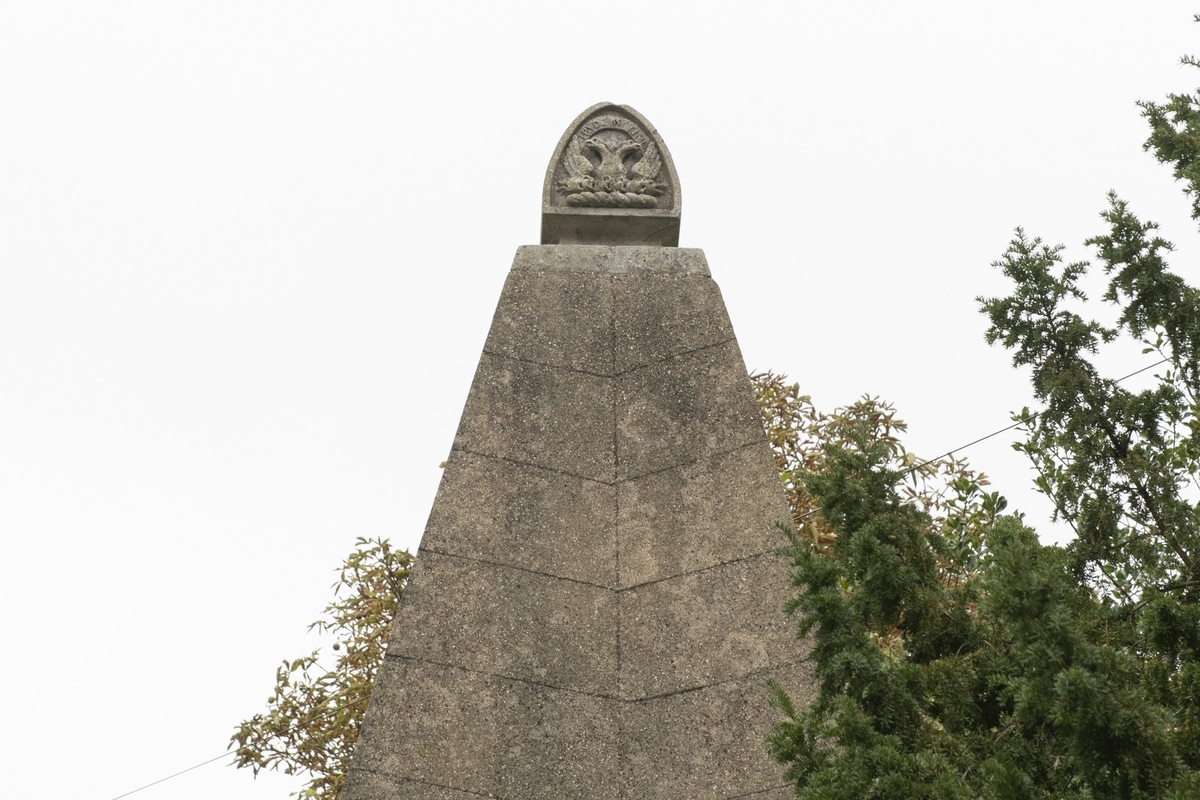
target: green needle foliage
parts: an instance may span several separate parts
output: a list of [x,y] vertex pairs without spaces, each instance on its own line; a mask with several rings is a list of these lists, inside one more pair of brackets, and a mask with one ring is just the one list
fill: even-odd
[[[1012,350],[1014,365],[1030,368],[1037,411],[1022,409],[1023,440],[1015,445],[1036,467],[1036,483],[1077,537],[1065,546],[1043,546],[1018,516],[1002,516],[1003,501],[955,478],[949,510],[937,518],[902,491],[910,475],[897,453],[891,428],[859,412],[843,413],[818,462],[791,476],[824,528],[814,537],[808,517],[789,536],[796,596],[789,607],[812,642],[819,695],[810,709],[797,709],[780,686],[775,700],[785,716],[767,743],[801,798],[1200,798],[1200,506],[1200,293],[1166,267],[1171,245],[1110,194],[1103,233],[1089,240],[1107,283],[1100,301],[1116,311],[1116,324],[1105,325],[1086,314],[1091,305],[1081,285],[1091,268],[1019,230],[996,266],[1013,282],[1011,295],[979,300],[990,323],[986,339]],[[1152,132],[1146,148],[1175,170],[1200,220],[1200,97],[1187,95],[1141,106]],[[1141,342],[1146,366],[1157,369],[1148,388],[1134,390],[1106,372],[1096,356],[1117,340]]]
[[408,551],[394,549],[387,540],[358,538],[355,551],[347,558],[334,585],[335,600],[326,607],[323,617],[308,627],[337,637],[331,648],[338,653],[334,667],[328,671],[319,664],[320,650],[291,661],[285,660],[277,670],[275,687],[267,702],[269,710],[240,723],[229,744],[236,747],[236,767],[251,767],[255,776],[262,769],[282,770],[285,774],[307,774],[311,779],[296,796],[334,800],[339,797],[370,693],[373,688],[413,558]]
[[986,476],[972,471],[965,462],[950,455],[924,462],[904,448],[899,436],[908,429],[890,404],[868,394],[852,405],[829,414],[816,409],[809,396],[800,394],[799,385],[787,382],[786,376],[768,371],[752,375],[751,380],[766,434],[792,514],[793,522],[821,552],[827,551],[837,536],[816,513],[819,506],[804,480],[805,475],[827,471],[826,445],[845,446],[851,442],[848,433],[858,425],[866,425],[897,467],[905,470],[906,479],[898,489],[902,496],[941,522],[951,514],[960,521],[965,519],[962,502],[980,493],[980,488],[988,483]]

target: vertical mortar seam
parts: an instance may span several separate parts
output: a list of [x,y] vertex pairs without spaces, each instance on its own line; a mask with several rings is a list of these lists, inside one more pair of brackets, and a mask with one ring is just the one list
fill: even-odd
[[[614,571],[617,590],[614,594],[614,633],[616,676],[615,693],[618,698],[623,698],[621,632],[622,613],[620,592],[621,576],[620,485],[620,460],[618,426],[618,411],[620,387],[620,378],[615,375],[618,358],[616,324],[618,296],[616,276],[610,276],[610,352],[612,360],[612,425],[614,464],[613,518],[612,522],[614,537]],[[615,711],[617,773],[616,778],[617,795],[619,800],[626,798],[624,778],[625,744],[624,725],[624,703],[619,701],[611,706]]]
[[[618,426],[618,412],[620,385],[619,378],[615,375],[617,358],[617,336],[616,332],[617,298],[616,276],[609,276],[610,292],[610,318],[609,330],[610,346],[609,350],[612,361],[610,369],[612,385],[612,443],[614,458],[613,484],[615,489],[619,486],[620,460]],[[613,524],[614,536],[614,564],[616,584],[620,588],[620,542],[618,521],[619,517],[619,489],[614,493],[615,499]]]

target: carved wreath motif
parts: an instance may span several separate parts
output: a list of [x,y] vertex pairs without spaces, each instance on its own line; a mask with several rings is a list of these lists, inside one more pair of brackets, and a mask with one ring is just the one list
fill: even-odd
[[654,181],[662,167],[661,159],[651,139],[633,121],[617,116],[602,116],[588,122],[572,137],[562,160],[567,177],[558,183],[557,188],[566,195],[567,205],[592,207],[655,208],[664,189]]

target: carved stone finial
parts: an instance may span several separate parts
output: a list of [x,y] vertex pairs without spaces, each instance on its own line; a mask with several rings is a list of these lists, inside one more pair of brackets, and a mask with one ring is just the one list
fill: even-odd
[[572,244],[678,246],[681,207],[680,188],[671,157],[657,131],[633,108],[601,102],[582,113],[564,133],[551,160],[543,188],[542,244]]

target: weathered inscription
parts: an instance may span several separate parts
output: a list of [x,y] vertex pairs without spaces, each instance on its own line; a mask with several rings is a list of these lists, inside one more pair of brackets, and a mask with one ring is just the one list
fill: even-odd
[[614,115],[603,115],[585,123],[572,138],[564,154],[563,165],[567,177],[559,182],[556,188],[565,195],[565,204],[580,207],[655,208],[664,190],[656,181],[663,164],[652,139],[632,120]]

